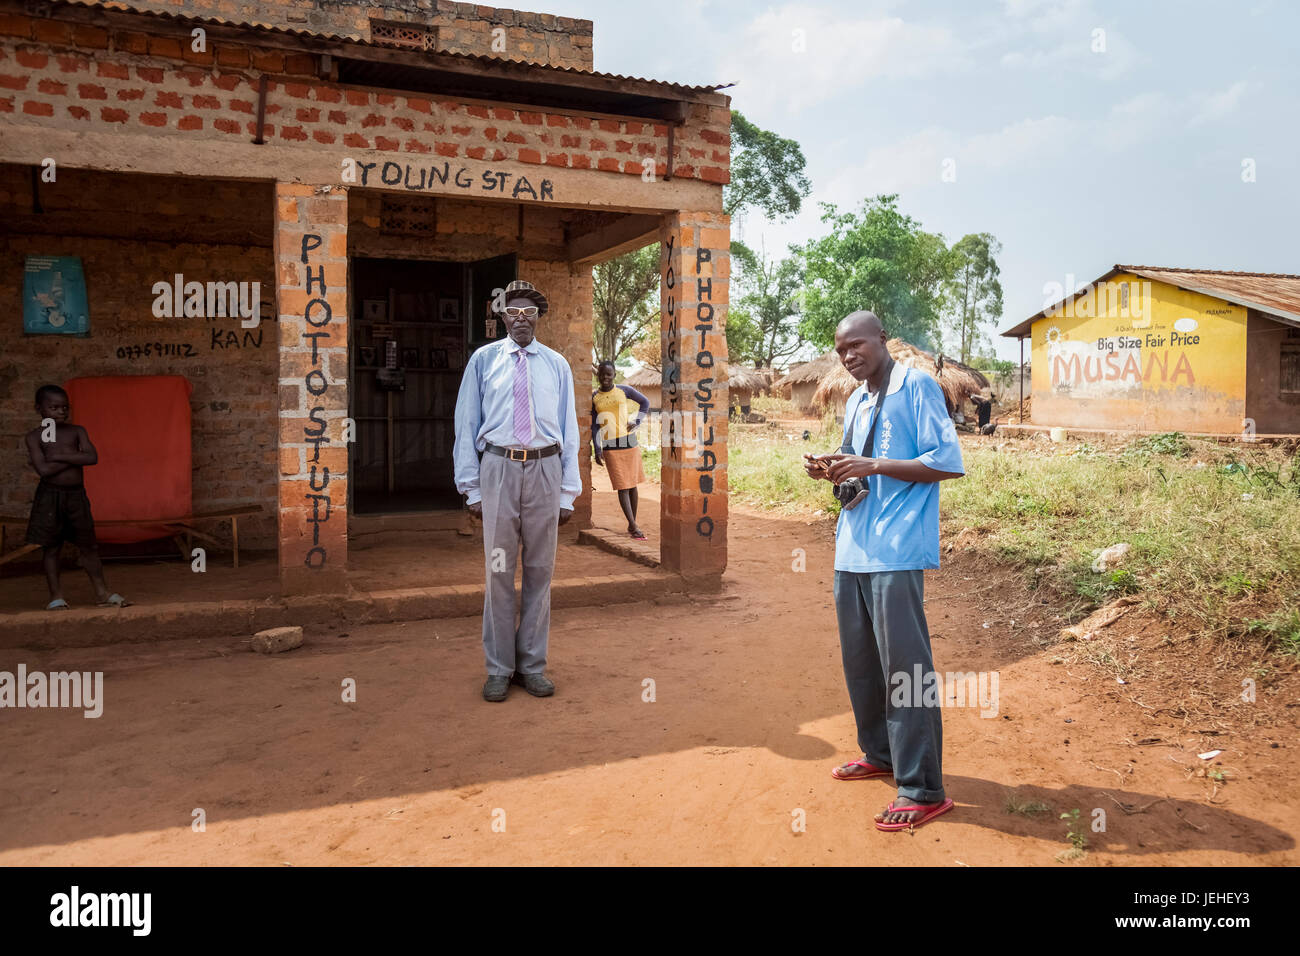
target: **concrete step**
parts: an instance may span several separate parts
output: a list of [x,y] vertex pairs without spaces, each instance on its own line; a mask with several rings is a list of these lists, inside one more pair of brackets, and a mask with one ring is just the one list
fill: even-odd
[[653,568],[658,568],[660,563],[659,548],[657,542],[631,540],[626,532],[615,532],[602,528],[595,527],[579,531],[578,543],[593,546],[605,551]]
[[[149,604],[119,609],[101,608],[23,612],[0,617],[0,649],[45,649],[98,646],[122,643],[249,634],[268,628],[295,625],[306,627],[343,624],[356,625],[481,615],[484,595],[483,585],[451,586],[294,597],[279,600]],[[552,608],[565,608],[637,602],[685,592],[682,578],[653,569],[612,575],[555,580],[552,585]]]

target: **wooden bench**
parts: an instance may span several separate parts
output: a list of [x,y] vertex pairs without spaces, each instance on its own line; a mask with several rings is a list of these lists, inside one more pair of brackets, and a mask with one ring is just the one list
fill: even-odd
[[[212,536],[193,527],[194,522],[210,520],[230,520],[234,568],[239,566],[238,519],[243,516],[262,512],[262,505],[250,505],[216,511],[196,513],[177,518],[95,521],[96,527],[126,526],[143,524],[163,526],[170,532],[184,562],[191,560],[191,538],[197,538],[212,545],[221,546],[221,542]],[[0,515],[0,566],[38,549],[39,545],[27,544],[9,553],[4,553],[6,528],[11,525],[27,526],[29,518]]]

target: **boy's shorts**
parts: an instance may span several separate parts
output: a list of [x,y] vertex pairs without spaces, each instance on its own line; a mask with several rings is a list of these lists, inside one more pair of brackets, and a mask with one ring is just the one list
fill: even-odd
[[94,549],[97,545],[90,505],[83,486],[63,487],[41,481],[36,491],[26,534],[26,542],[48,548],[58,546],[66,540],[85,550]]

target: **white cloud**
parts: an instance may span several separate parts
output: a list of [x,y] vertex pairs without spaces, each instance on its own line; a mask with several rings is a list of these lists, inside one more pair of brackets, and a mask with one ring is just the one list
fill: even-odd
[[1139,118],[1146,117],[1152,114],[1168,112],[1172,107],[1167,95],[1160,91],[1153,91],[1136,95],[1111,107],[1112,115],[1130,116]]
[[1226,90],[1201,97],[1196,107],[1197,111],[1187,125],[1194,127],[1226,116],[1236,111],[1243,95],[1251,85],[1243,80],[1235,83]]
[[1117,29],[1113,22],[1095,12],[1086,0],[1004,0],[1003,40],[1009,48],[1000,59],[1001,66],[1008,69],[1038,70],[1067,68],[1082,71],[1092,71],[1102,79],[1112,79],[1130,70],[1139,59],[1136,48]]
[[828,200],[841,203],[854,202],[864,196],[901,191],[912,186],[944,184],[944,169],[955,175],[955,184],[978,179],[986,173],[1018,166],[1036,166],[1045,160],[1063,155],[1076,127],[1075,123],[1062,117],[1050,116],[1022,120],[997,130],[964,136],[949,130],[932,127],[913,133],[890,145],[871,148],[861,162],[840,169],[830,181],[825,192]]
[[721,73],[737,79],[747,98],[785,103],[792,112],[851,91],[872,79],[918,78],[961,69],[969,65],[964,45],[948,26],[907,21],[898,16],[852,17],[822,7],[791,4],[764,12],[745,26],[733,49],[739,50],[722,59]]
[[1062,117],[1050,115],[1039,119],[1025,119],[992,133],[978,134],[969,138],[962,150],[968,162],[973,162],[978,168],[999,169],[1013,164],[1022,165],[1031,157],[1036,159],[1063,154],[1074,123]]
[[1108,114],[1094,121],[1093,133],[1089,138],[1090,145],[1115,153],[1145,143],[1153,143],[1161,134],[1161,129],[1179,108],[1164,92],[1152,91],[1139,94],[1112,106]]
[[1156,91],[1141,93],[1112,106],[1105,122],[1114,146],[1123,146],[1159,135],[1161,126],[1168,128],[1181,122],[1192,128],[1232,115],[1241,105],[1243,97],[1253,85],[1243,80],[1234,83],[1225,90],[1210,93],[1194,94],[1173,98],[1163,92]]
[[1087,10],[1088,6],[1085,0],[1003,0],[1003,11],[1005,16],[1021,23],[1030,30],[1040,33],[1059,32],[1065,25],[1075,22]]

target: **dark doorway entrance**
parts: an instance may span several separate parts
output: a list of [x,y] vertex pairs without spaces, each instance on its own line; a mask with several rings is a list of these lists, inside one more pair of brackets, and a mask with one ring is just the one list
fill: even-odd
[[514,279],[515,257],[511,255],[473,263],[353,258],[351,265],[352,310],[349,381],[350,415],[357,424],[349,468],[352,513],[357,515],[461,508],[462,499],[455,489],[453,473],[454,411],[463,369],[472,350],[504,334],[503,324],[486,320],[493,291]]

